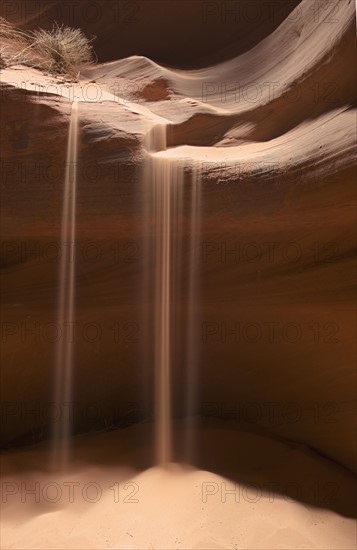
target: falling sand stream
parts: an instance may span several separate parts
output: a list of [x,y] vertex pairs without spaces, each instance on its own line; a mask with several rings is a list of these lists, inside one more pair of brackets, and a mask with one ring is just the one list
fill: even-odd
[[[58,318],[57,319],[60,337],[58,337],[55,361],[55,397],[54,401],[60,414],[58,421],[54,423],[53,444],[53,468],[58,469],[65,469],[68,463],[69,453],[70,421],[69,406],[72,395],[73,360],[73,337],[71,329],[74,319],[75,256],[76,207],[77,161],[78,135],[78,102],[73,102],[71,111],[65,173],[61,227],[61,251],[59,271]],[[65,328],[69,329],[69,336],[64,336],[67,332]]]
[[[171,399],[170,394],[171,315],[170,307],[171,273],[171,236],[173,183],[172,179],[173,173],[170,159],[159,158],[152,154],[150,160],[150,174],[153,196],[154,243],[155,272],[154,279],[154,319],[155,326],[154,330],[155,396],[156,457],[156,461],[161,464],[172,461]],[[152,128],[148,135],[147,142],[148,150],[154,152],[166,149],[166,143],[167,125],[159,124]]]
[[[182,252],[184,211],[183,204],[184,171],[180,160],[163,154],[166,150],[168,125],[158,123],[148,133],[145,145],[149,153],[149,176],[153,208],[150,214],[153,220],[155,269],[154,284],[154,331],[156,460],[159,465],[173,461],[172,442],[172,414],[171,397],[173,350],[173,316],[176,312],[172,306],[174,293],[180,294],[180,279],[184,271],[187,284],[187,307],[184,314],[185,330],[175,347],[184,349],[183,358],[185,365],[183,369],[186,424],[186,457],[191,460],[193,452],[193,420],[195,412],[197,385],[197,333],[198,255],[200,211],[200,182],[197,167],[193,167],[188,217],[188,257],[184,267]],[[53,436],[53,467],[57,470],[67,469],[69,458],[69,441],[71,430],[69,408],[72,396],[73,360],[74,353],[72,328],[74,320],[76,205],[78,134],[78,101],[72,103],[67,152],[61,227],[61,257],[59,270],[58,325],[63,336],[65,327],[69,327],[70,337],[58,339],[55,360],[55,403],[61,413],[59,420],[55,424]]]
[[149,178],[153,195],[154,249],[155,266],[154,285],[155,322],[154,333],[155,391],[156,460],[160,465],[173,461],[172,440],[172,409],[171,396],[173,356],[175,349],[184,350],[185,369],[182,367],[184,383],[186,426],[186,458],[191,460],[193,452],[193,416],[195,411],[197,363],[196,349],[197,313],[197,279],[198,257],[197,253],[199,229],[200,189],[197,167],[192,169],[192,182],[190,196],[190,206],[188,214],[189,234],[188,257],[186,266],[187,292],[188,306],[185,313],[185,322],[186,330],[179,337],[173,348],[174,321],[173,316],[179,310],[174,308],[174,302],[180,302],[181,280],[184,270],[183,247],[183,221],[184,217],[183,200],[184,174],[181,160],[164,154],[167,148],[167,132],[169,127],[164,124],[156,124],[148,134],[146,145],[150,153]]

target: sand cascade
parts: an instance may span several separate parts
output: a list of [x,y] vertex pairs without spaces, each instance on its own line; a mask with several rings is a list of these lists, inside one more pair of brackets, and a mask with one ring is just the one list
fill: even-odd
[[74,353],[72,337],[62,336],[66,334],[71,335],[71,330],[65,332],[65,327],[73,327],[74,317],[75,273],[76,206],[77,167],[78,159],[78,102],[73,102],[71,112],[68,141],[62,209],[59,278],[57,321],[62,337],[58,337],[55,360],[55,375],[54,402],[62,413],[58,421],[54,423],[53,444],[53,464],[56,469],[63,469],[67,466],[69,458],[70,418],[66,411],[65,404],[69,404],[72,396],[73,368]]

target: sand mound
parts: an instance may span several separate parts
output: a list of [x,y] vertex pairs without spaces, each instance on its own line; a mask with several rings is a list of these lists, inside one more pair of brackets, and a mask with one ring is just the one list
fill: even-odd
[[[355,525],[353,520],[342,517],[327,509],[333,501],[339,500],[350,482],[338,468],[324,466],[318,457],[288,448],[283,444],[270,442],[270,451],[274,448],[275,458],[259,470],[255,470],[256,465],[249,466],[248,447],[267,448],[263,438],[224,429],[224,424],[214,429],[207,427],[199,438],[203,445],[221,449],[225,456],[224,464],[236,465],[238,477],[220,475],[211,471],[173,463],[163,467],[148,467],[142,472],[126,466],[123,457],[129,453],[131,463],[136,463],[146,449],[132,442],[152,428],[148,425],[115,432],[85,436],[74,440],[75,467],[69,472],[55,475],[48,472],[41,466],[48,458],[43,446],[1,457],[6,473],[3,482],[6,492],[2,514],[3,526],[1,539],[4,548],[91,549],[103,548],[149,550],[193,549],[200,550],[253,548],[262,550],[297,549],[351,550],[355,548]],[[314,494],[315,504],[302,504],[296,496],[301,492]],[[279,480],[280,465],[290,463],[290,471],[283,484]],[[107,457],[107,465],[100,464],[97,460],[100,454]],[[241,451],[247,456],[245,467],[239,458]],[[257,480],[256,474],[267,484],[264,488]],[[244,470],[250,477],[250,482],[244,479]],[[203,453],[209,462],[208,447]],[[35,468],[27,469],[32,462]],[[241,467],[243,478],[238,474]]]

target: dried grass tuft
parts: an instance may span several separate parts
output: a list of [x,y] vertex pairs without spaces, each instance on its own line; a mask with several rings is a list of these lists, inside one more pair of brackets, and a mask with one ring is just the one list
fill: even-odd
[[49,31],[41,29],[28,33],[23,32],[0,16],[0,68],[16,64],[21,64],[43,70],[53,74],[77,77],[82,66],[86,66],[96,61],[92,45],[94,38],[88,39],[80,29],[75,29],[55,23],[53,29]]
[[93,39],[87,38],[81,30],[55,24],[52,30],[48,31],[42,29],[32,32],[32,46],[43,58],[40,64],[40,68],[52,73],[64,75],[76,76],[83,65],[88,65],[94,62],[95,58],[92,46]]

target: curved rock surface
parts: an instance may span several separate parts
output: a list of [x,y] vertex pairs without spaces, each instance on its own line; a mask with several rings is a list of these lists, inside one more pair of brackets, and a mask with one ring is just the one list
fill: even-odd
[[96,36],[95,49],[100,62],[115,60],[139,53],[159,62],[186,68],[198,67],[231,58],[249,49],[279,26],[284,19],[289,17],[292,21],[300,17],[300,13],[294,15],[290,14],[298,4],[300,0],[276,0],[265,2],[258,0],[236,0],[229,2],[206,0],[192,2],[177,0],[130,0],[102,4],[88,0],[73,2],[58,0],[17,0],[14,5],[6,2],[0,9],[1,15],[15,24],[29,30],[39,27],[47,29],[51,28],[55,20],[69,26],[82,29],[87,36]]

